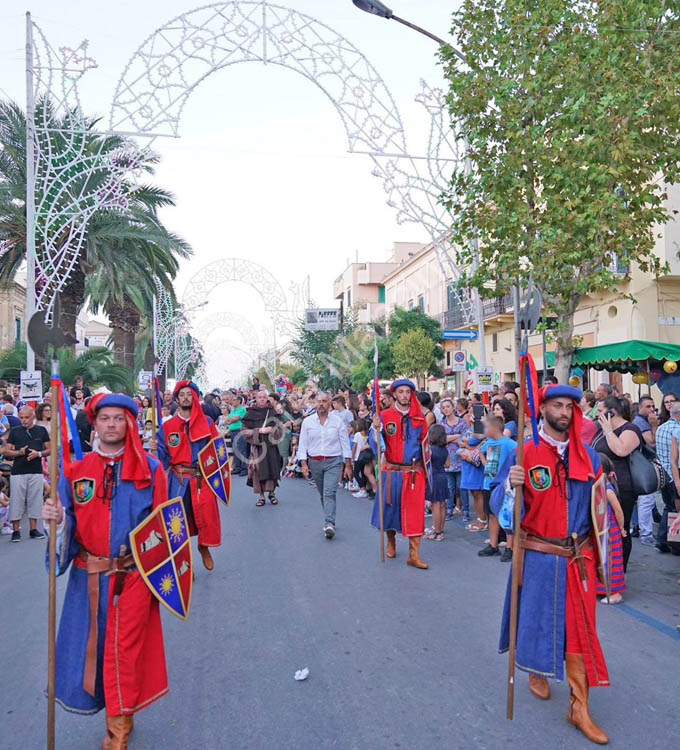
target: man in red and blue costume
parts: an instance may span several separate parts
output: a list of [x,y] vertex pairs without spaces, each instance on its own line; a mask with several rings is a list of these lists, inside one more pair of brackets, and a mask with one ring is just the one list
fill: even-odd
[[188,380],[180,380],[176,385],[173,394],[177,401],[178,407],[174,415],[165,421],[158,430],[156,440],[150,442],[150,450],[157,451],[158,458],[168,473],[168,499],[182,497],[191,535],[198,536],[198,548],[205,568],[210,571],[215,567],[209,548],[221,545],[221,526],[217,498],[211,489],[203,480],[198,463],[198,454],[213,438],[218,437],[218,432],[211,418],[204,414],[200,404],[200,391],[196,384]]
[[[497,511],[501,504],[505,479],[509,475],[511,486],[524,488],[520,541],[522,551],[518,607],[516,667],[529,673],[529,689],[538,699],[550,699],[549,678],[563,679],[564,662],[571,691],[568,721],[581,730],[588,739],[601,745],[608,742],[607,734],[590,718],[588,702],[589,687],[610,685],[607,669],[596,631],[596,601],[597,563],[591,511],[591,489],[601,474],[601,464],[598,454],[581,440],[581,390],[568,385],[550,385],[542,388],[538,397],[542,423],[537,442],[524,442],[523,466],[516,466],[512,455],[494,480],[492,505]],[[510,581],[503,616],[500,651],[508,650],[509,640]]]
[[79,461],[73,462],[60,479],[57,505],[47,502],[43,507],[43,520],[57,522],[57,575],[71,568],[56,644],[56,699],[66,710],[80,714],[93,714],[105,707],[107,732],[101,746],[105,750],[125,750],[134,714],[167,693],[168,688],[159,605],[135,567],[131,553],[129,533],[157,507],[168,499],[165,474],[159,461],[143,451],[136,424],[137,404],[125,394],[97,394],[87,403],[86,412],[98,435],[98,447]]
[[[384,527],[387,535],[386,555],[391,558],[396,557],[396,533],[400,532],[409,539],[409,555],[406,563],[416,568],[427,569],[428,565],[419,558],[419,548],[424,529],[426,473],[423,463],[423,446],[427,439],[427,428],[425,419],[416,395],[414,382],[406,379],[398,379],[393,382],[390,389],[395,399],[394,406],[383,410],[374,416],[373,424],[376,430],[380,429],[385,445],[381,469],[382,475]],[[379,493],[375,500],[371,523],[379,529]]]

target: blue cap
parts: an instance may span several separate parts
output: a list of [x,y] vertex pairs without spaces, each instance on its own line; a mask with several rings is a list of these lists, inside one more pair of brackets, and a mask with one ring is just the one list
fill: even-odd
[[396,380],[391,384],[390,389],[393,393],[399,386],[408,386],[411,390],[415,392],[416,388],[415,384],[409,379],[402,378]]
[[578,388],[573,386],[561,384],[555,384],[542,387],[540,393],[540,401],[543,402],[549,399],[563,397],[570,398],[580,402],[582,395],[582,391]]

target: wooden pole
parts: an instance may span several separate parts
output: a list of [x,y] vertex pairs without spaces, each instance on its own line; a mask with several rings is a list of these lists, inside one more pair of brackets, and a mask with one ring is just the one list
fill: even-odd
[[[152,376],[151,402],[152,416],[152,440],[156,440],[156,434],[158,430],[157,419],[158,421],[156,394],[156,363],[154,358],[154,362]],[[154,455],[155,451],[153,451]]]
[[[523,550],[520,545],[521,508],[523,495],[521,486],[516,488],[513,512],[513,550],[510,605],[508,674],[507,695],[507,720],[513,720],[515,664],[517,630],[519,574],[522,567]],[[516,453],[516,466],[523,466],[524,425],[525,421],[526,367],[520,367],[520,392],[518,422],[518,437]]]
[[[378,489],[379,519],[380,531],[380,555],[381,563],[385,563],[385,541],[383,497],[383,491],[381,461],[382,454],[381,449],[381,427],[376,431],[377,453],[377,457],[378,475],[377,473]],[[376,412],[379,417],[380,413],[378,405]]]
[[[55,746],[55,649],[56,627],[56,522],[53,518],[49,523],[49,540],[48,544],[49,556],[48,591],[48,682],[47,691],[48,695],[47,720],[47,750],[54,750]],[[59,361],[55,358],[52,362],[51,404],[50,437],[50,503],[57,506],[58,456],[57,446],[58,436],[58,421],[60,416],[59,403],[59,386],[55,379],[59,377]]]

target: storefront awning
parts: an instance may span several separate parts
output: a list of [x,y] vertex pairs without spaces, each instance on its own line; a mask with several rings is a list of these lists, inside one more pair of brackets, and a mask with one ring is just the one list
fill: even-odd
[[[634,372],[640,369],[640,363],[650,361],[650,366],[661,364],[667,360],[680,361],[680,346],[667,343],[637,340],[630,340],[622,342],[591,347],[576,348],[572,357],[572,366],[622,372]],[[554,367],[555,357],[554,352],[547,352],[546,357],[547,367]]]

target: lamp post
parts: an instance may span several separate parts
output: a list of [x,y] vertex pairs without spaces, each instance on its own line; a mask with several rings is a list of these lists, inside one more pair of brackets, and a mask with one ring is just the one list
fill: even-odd
[[[394,20],[409,28],[414,30],[435,41],[441,46],[447,46],[462,62],[466,62],[464,55],[457,49],[441,38],[423,28],[395,15],[391,9],[379,0],[352,0],[355,7],[367,13],[389,20]],[[484,368],[486,364],[485,332],[483,306],[481,294],[477,292],[475,301],[479,346],[479,365]],[[478,266],[478,242],[475,236],[471,242],[474,257],[473,266],[474,271]],[[464,143],[466,155],[465,160],[465,171],[469,174],[472,168],[468,153],[468,142],[464,135]]]

